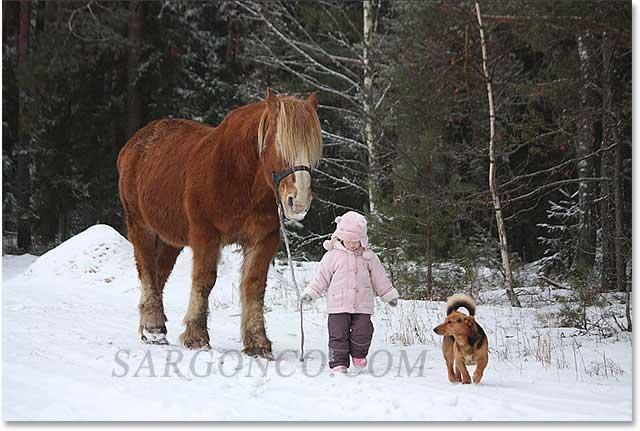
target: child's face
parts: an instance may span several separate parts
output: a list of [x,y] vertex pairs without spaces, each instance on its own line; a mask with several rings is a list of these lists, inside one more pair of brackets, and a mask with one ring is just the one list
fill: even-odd
[[357,250],[360,246],[360,241],[346,241],[346,240],[342,242],[347,250],[353,251]]

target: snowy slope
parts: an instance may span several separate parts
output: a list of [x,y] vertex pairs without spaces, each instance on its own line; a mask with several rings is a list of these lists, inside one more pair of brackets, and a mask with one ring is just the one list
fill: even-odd
[[[218,281],[211,297],[209,324],[213,348],[210,352],[187,351],[177,344],[188,300],[190,281],[190,250],[184,250],[165,289],[165,305],[170,346],[149,346],[139,343],[137,333],[139,288],[130,244],[113,229],[98,224],[38,258],[3,256],[3,420],[480,420],[632,420],[632,353],[630,337],[625,333],[604,339],[573,335],[572,329],[540,329],[535,309],[479,306],[478,317],[490,339],[490,363],[481,385],[451,385],[447,379],[438,337],[430,331],[443,317],[443,303],[403,300],[395,310],[378,302],[374,319],[376,329],[371,354],[371,367],[359,375],[332,376],[323,362],[327,344],[325,303],[322,299],[305,312],[306,349],[311,356],[301,365],[292,352],[298,348],[298,319],[286,268],[277,264],[269,272],[266,305],[267,329],[278,361],[268,363],[240,355],[239,278],[240,254],[232,248],[224,249]],[[316,264],[306,263],[297,265],[297,277],[302,286],[312,278]],[[410,371],[401,358],[419,365]],[[175,368],[166,363],[178,360]]]

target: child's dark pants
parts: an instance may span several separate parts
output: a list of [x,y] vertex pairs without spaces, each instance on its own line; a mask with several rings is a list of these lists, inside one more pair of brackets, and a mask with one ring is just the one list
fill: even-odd
[[370,314],[349,313],[328,314],[329,348],[329,366],[332,368],[339,365],[343,365],[349,367],[350,361],[349,356],[356,358],[363,358],[367,356],[370,346],[374,330]]

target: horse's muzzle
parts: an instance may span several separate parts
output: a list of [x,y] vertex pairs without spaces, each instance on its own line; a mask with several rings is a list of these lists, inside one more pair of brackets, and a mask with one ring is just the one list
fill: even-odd
[[294,221],[302,221],[306,216],[310,207],[310,205],[308,206],[304,209],[300,211],[295,211],[292,207],[287,205],[285,208],[284,214],[287,219]]

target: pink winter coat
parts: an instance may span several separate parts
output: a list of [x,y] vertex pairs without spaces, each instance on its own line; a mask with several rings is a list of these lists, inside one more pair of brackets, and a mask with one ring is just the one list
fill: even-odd
[[328,250],[320,261],[318,272],[315,277],[305,289],[304,294],[308,294],[315,300],[327,292],[327,310],[329,314],[344,313],[354,313],[373,314],[374,304],[374,292],[386,302],[390,301],[399,297],[398,291],[392,286],[378,257],[367,248],[354,252],[347,250],[340,242],[332,241],[325,241],[324,247]]

